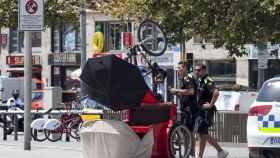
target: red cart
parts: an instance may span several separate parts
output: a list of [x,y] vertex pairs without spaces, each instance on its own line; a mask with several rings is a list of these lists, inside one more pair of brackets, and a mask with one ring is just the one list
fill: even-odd
[[128,124],[135,132],[141,139],[144,135],[148,132],[150,128],[153,128],[154,134],[154,143],[153,150],[151,158],[176,158],[174,157],[184,158],[188,157],[191,147],[191,134],[189,130],[184,126],[177,122],[177,109],[175,104],[167,103],[160,103],[158,104],[152,104],[146,105],[141,107],[128,110],[127,120],[126,121]]

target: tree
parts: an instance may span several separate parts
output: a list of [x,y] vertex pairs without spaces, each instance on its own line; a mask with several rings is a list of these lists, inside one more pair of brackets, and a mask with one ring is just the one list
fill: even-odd
[[[45,25],[48,26],[52,26],[63,23],[77,23],[79,18],[79,14],[80,0],[45,0]],[[18,11],[18,1],[20,0],[0,0],[0,28],[3,27],[17,27]],[[85,0],[86,7],[91,8],[93,7],[93,4],[92,0]]]
[[229,51],[229,55],[241,56],[245,54],[244,44],[253,43],[280,42],[280,0],[119,0],[117,1],[103,1],[99,8],[102,11],[121,19],[129,18],[133,18],[137,20],[149,18],[157,21],[163,25],[172,42],[182,42],[189,39],[194,35],[199,35],[206,39],[212,39],[215,48],[224,47]]

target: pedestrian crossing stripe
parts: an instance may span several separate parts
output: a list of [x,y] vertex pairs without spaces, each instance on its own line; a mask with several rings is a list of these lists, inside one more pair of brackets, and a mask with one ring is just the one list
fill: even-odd
[[259,130],[264,133],[280,133],[280,118],[278,119],[276,119],[275,115],[272,115],[264,116],[261,115],[257,117]]

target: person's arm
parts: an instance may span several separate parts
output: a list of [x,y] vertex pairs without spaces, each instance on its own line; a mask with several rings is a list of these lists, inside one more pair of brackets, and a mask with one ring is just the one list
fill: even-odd
[[218,89],[215,89],[213,93],[213,96],[210,103],[209,107],[212,108],[215,104],[219,96],[219,92]]
[[207,87],[208,90],[211,94],[212,92],[212,98],[209,104],[208,102],[203,105],[204,108],[207,109],[212,109],[210,108],[214,107],[215,104],[219,96],[219,91],[216,87],[214,82],[212,80],[208,80]]
[[20,99],[19,100],[19,104],[20,106],[24,106],[24,102]]
[[6,103],[7,106],[11,106],[11,98],[9,99],[8,100]]
[[195,94],[195,90],[196,86],[194,85],[193,80],[192,78],[184,78],[183,82],[182,80],[183,84],[183,85],[181,89],[174,89],[174,88],[170,90],[171,93],[175,95],[184,96],[196,95]]
[[172,94],[183,96],[183,95],[187,96],[194,95],[194,88],[191,88],[187,89],[173,89],[169,90],[172,91]]

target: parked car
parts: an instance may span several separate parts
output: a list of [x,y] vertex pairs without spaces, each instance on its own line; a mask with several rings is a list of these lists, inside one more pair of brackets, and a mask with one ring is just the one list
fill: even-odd
[[240,107],[240,98],[241,94],[239,92],[231,91],[220,91],[220,94],[215,104],[217,108],[217,110],[226,111],[239,111]]
[[264,83],[258,94],[256,99],[251,106],[248,114],[247,127],[247,136],[249,151],[249,158],[257,158],[261,157],[270,158],[275,158],[279,157],[280,151],[280,77],[274,78],[269,80]]

